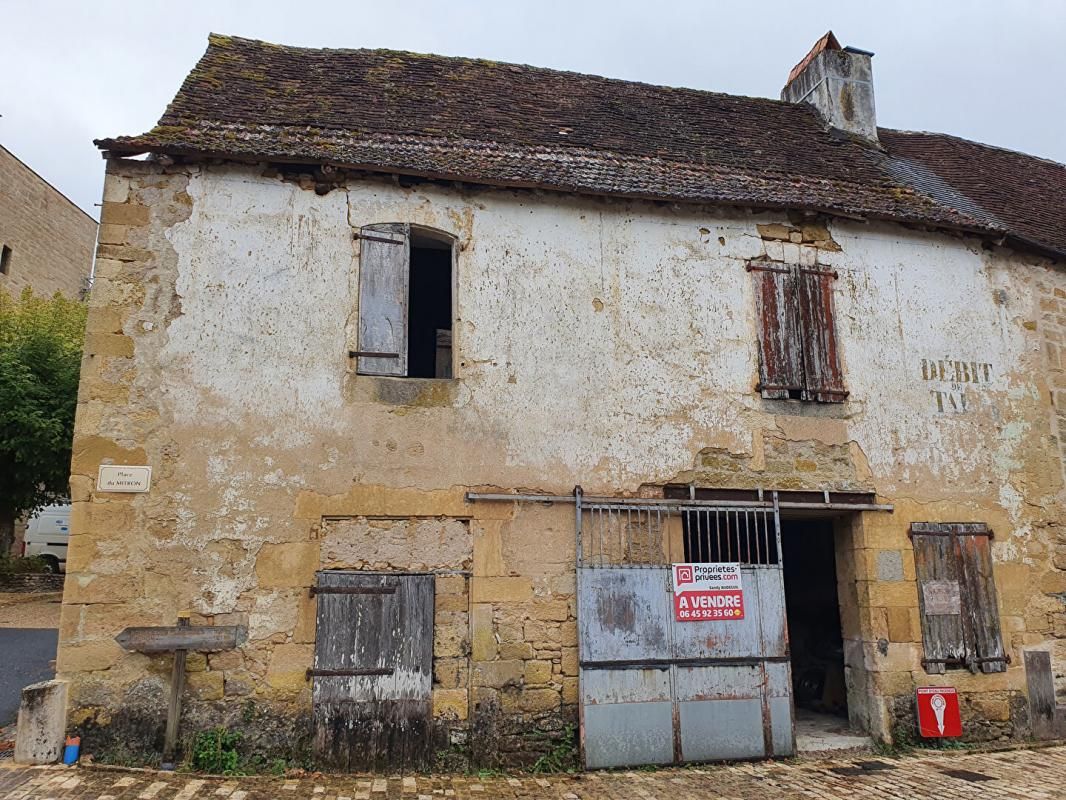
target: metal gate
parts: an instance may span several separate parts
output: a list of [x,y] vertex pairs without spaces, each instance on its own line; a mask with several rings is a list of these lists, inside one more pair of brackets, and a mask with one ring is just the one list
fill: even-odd
[[430,733],[434,602],[434,576],[426,574],[373,573],[350,571],[320,571],[313,591],[318,597],[314,668],[307,671],[313,679],[312,692],[315,755],[318,763],[338,770],[355,771],[413,770],[428,768],[432,749]]
[[[757,503],[711,503],[671,501],[583,502],[579,492],[576,505],[581,744],[586,768],[758,758],[793,755],[795,743],[777,498]],[[674,621],[671,563],[681,562],[740,562],[746,610],[744,619],[732,621]]]

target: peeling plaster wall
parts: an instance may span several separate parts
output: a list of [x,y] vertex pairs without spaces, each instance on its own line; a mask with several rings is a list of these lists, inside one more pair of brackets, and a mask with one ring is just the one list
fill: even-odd
[[[255,700],[281,740],[306,723],[310,689],[303,676],[314,648],[314,604],[305,591],[324,564],[461,569],[471,580],[439,614],[436,656],[448,665],[435,679],[435,714],[461,724],[469,720],[523,749],[510,719],[535,720],[553,735],[572,714],[577,695],[572,510],[465,503],[465,490],[489,487],[618,494],[677,480],[708,486],[864,490],[896,504],[895,514],[865,514],[851,529],[856,580],[878,588],[858,594],[857,647],[866,646],[875,732],[888,737],[894,703],[919,681],[944,680],[968,687],[974,719],[996,718],[1010,735],[1024,684],[1021,647],[1044,647],[1066,669],[1063,542],[1056,534],[1063,478],[1049,384],[1061,368],[1043,308],[1066,284],[1054,266],[965,239],[873,223],[791,224],[786,216],[502,191],[468,192],[430,185],[407,189],[383,180],[356,180],[323,196],[245,166],[171,168],[111,161],[107,180],[108,218],[128,222],[96,267],[71,480],[75,510],[58,662],[86,730],[155,729],[159,719],[130,699],[161,693],[166,659],[121,653],[110,637],[129,624],[170,624],[178,609],[191,608],[201,623],[248,625],[251,639],[241,651],[209,657],[190,678],[191,726],[232,716],[237,703]],[[359,226],[400,221],[434,228],[456,237],[456,379],[433,381],[356,376],[347,352],[356,348]],[[972,520],[992,524],[1005,641],[1014,658],[1007,674],[931,678],[920,671],[920,630],[898,624],[917,604],[906,525],[911,521]],[[754,390],[758,373],[755,307],[746,261],[754,257],[837,269],[834,303],[849,401],[838,406],[764,400]],[[369,519],[459,519],[470,549],[442,545],[439,525],[416,525],[360,555],[354,549]],[[98,464],[152,464],[154,488],[146,495],[99,494],[92,486]],[[897,552],[911,571],[907,581],[880,582],[872,565],[884,551]],[[410,530],[425,530],[430,553],[402,546]],[[348,518],[349,539],[340,542],[333,518]]]

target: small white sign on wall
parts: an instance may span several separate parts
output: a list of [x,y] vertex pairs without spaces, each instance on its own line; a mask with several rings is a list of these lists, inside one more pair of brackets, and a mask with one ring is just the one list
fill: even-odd
[[100,465],[98,474],[97,491],[102,492],[119,492],[140,493],[149,492],[151,481],[151,466]]

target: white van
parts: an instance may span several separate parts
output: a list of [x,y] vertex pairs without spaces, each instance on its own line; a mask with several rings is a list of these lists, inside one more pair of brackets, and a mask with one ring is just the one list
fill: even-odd
[[38,556],[47,563],[51,572],[64,572],[67,558],[71,504],[46,506],[34,513],[27,523],[23,544],[23,556]]

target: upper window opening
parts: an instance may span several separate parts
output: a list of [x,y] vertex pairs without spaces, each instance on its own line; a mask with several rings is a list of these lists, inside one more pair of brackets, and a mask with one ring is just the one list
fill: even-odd
[[10,261],[12,253],[12,248],[4,244],[0,250],[0,274],[8,274],[10,267]]
[[360,230],[359,349],[351,354],[358,358],[357,369],[358,374],[427,378],[452,378],[453,262],[453,240],[446,235],[400,222],[366,226]]
[[766,399],[791,399],[829,403],[843,402],[847,396],[840,367],[833,311],[832,282],[837,276],[835,272],[821,267],[806,267],[776,263],[751,262],[747,268],[755,277],[760,346],[760,382],[758,388]]

